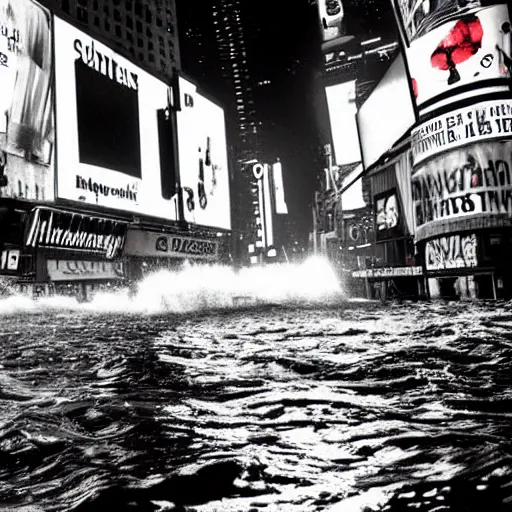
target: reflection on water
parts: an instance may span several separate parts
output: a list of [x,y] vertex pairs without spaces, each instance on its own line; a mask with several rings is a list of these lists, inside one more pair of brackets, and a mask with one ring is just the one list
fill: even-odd
[[[383,305],[344,300],[323,263],[309,263],[309,274],[299,267],[281,269],[283,278],[269,270],[238,278],[227,270],[189,269],[177,275],[161,274],[144,283],[131,302],[127,295],[103,295],[87,306],[57,298],[36,302],[18,296],[0,302],[0,509],[36,511],[89,510],[284,511],[499,511],[512,509],[511,421],[512,317],[509,304],[472,303]],[[249,296],[250,302],[233,308],[234,297]],[[302,271],[311,292],[296,282]]]

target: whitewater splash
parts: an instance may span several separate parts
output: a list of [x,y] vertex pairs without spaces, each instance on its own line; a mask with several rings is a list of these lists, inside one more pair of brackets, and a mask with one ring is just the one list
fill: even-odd
[[345,298],[339,279],[328,260],[317,257],[313,257],[300,264],[277,264],[269,266],[245,268],[237,271],[230,267],[218,265],[213,266],[186,264],[178,271],[160,271],[148,276],[138,285],[136,293],[132,294],[126,289],[113,292],[98,292],[89,303],[79,303],[76,299],[62,296],[48,297],[33,299],[19,294],[0,301],[0,314],[10,314],[20,312],[40,312],[46,310],[75,310],[104,313],[180,313],[271,304],[285,305],[330,304]]

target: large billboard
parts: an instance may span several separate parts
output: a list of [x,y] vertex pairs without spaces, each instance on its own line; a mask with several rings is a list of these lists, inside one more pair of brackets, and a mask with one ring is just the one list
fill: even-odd
[[481,102],[440,115],[416,127],[412,132],[412,149],[414,165],[418,165],[422,161],[445,151],[459,147],[479,141],[511,137],[512,131],[512,99],[501,99]]
[[394,0],[395,10],[401,26],[406,45],[406,57],[418,108],[429,108],[437,101],[447,102],[451,96],[470,93],[468,88],[495,87],[491,90],[506,89],[506,83],[497,82],[491,83],[487,80],[508,79],[511,73],[510,65],[511,47],[510,18],[507,5],[496,5],[489,7],[482,7],[480,1],[456,2],[452,0],[443,0],[439,2],[418,2],[414,0]]
[[329,114],[332,137],[334,148],[336,164],[340,166],[361,161],[361,155],[356,117],[357,110],[356,101],[356,81],[355,80],[326,87],[326,92]]
[[438,156],[419,166],[412,176],[412,194],[416,225],[416,238],[419,240],[448,233],[457,230],[471,230],[486,227],[512,226],[512,140],[502,142],[487,142],[459,148]]
[[183,191],[185,221],[208,227],[231,230],[230,193],[225,118],[223,109],[215,103],[199,93],[194,84],[180,77],[179,82],[181,101],[181,109],[177,115],[180,180]]
[[416,119],[404,63],[403,55],[400,53],[392,63],[384,76],[360,108],[357,117],[364,166],[367,169],[378,161],[410,128],[415,123]]
[[[176,196],[169,198],[162,189],[162,174],[174,174],[174,162],[162,158],[161,146],[172,145],[172,138],[167,136],[169,132],[161,127],[168,104],[169,91],[166,85],[83,32],[55,17],[56,118],[57,122],[57,192],[59,198],[173,220],[177,219]],[[162,133],[167,134],[162,141]]]
[[3,197],[15,197],[34,200],[53,200],[53,170],[54,134],[53,89],[52,72],[53,64],[51,34],[52,29],[50,13],[38,4],[30,0],[0,0],[0,25],[1,29],[0,46],[0,192]]

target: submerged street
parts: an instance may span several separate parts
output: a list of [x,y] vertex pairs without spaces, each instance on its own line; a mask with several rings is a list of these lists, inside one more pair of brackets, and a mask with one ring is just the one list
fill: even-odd
[[337,299],[324,306],[317,301],[271,303],[215,309],[215,290],[199,311],[175,312],[168,303],[152,313],[144,312],[141,296],[132,299],[132,310],[123,311],[123,303],[113,295],[83,306],[64,298],[37,302],[18,296],[0,301],[0,419],[0,509],[32,511],[93,510],[281,511],[446,510],[508,510],[512,506],[511,423],[512,317],[509,304],[482,303],[382,304]]

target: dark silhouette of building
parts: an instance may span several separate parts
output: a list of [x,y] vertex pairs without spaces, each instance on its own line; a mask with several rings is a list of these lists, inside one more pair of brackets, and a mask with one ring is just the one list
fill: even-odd
[[92,35],[96,34],[108,42],[113,49],[128,58],[135,63],[166,79],[171,77],[175,68],[179,68],[179,53],[175,3],[173,0],[42,0],[41,3],[52,10],[55,14],[69,21],[73,20],[77,26],[83,26],[84,30]]

